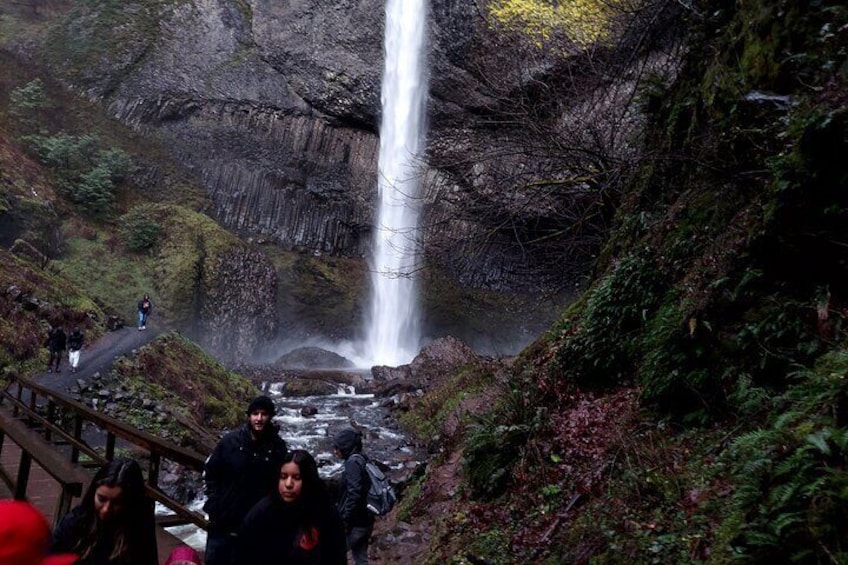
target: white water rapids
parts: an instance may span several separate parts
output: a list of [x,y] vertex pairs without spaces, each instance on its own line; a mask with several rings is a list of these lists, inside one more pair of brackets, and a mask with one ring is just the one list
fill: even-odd
[[420,313],[416,272],[419,255],[418,226],[421,196],[419,172],[425,137],[425,110],[427,94],[427,74],[425,66],[426,0],[388,0],[386,8],[385,37],[385,57],[381,96],[382,110],[378,172],[379,207],[377,211],[372,262],[370,315],[366,321],[365,355],[370,365],[397,366],[409,362],[418,352],[421,340]]

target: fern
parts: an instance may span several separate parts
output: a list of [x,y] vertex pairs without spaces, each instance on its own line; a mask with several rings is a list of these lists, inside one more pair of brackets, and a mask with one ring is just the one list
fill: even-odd
[[827,356],[812,370],[800,371],[792,376],[792,386],[773,403],[783,409],[767,426],[738,437],[725,456],[734,469],[736,488],[731,500],[731,516],[726,519],[720,536],[725,536],[739,559],[756,562],[791,560],[809,562],[844,562],[847,556],[843,547],[848,531],[843,524],[848,523],[848,432],[840,418],[848,401],[848,396],[841,375],[848,373],[848,356],[840,351],[835,357]]

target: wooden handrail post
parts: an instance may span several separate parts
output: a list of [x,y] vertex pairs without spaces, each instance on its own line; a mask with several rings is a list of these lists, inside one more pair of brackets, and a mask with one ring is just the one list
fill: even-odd
[[25,450],[21,450],[21,456],[15,488],[14,498],[17,500],[26,500],[26,493],[32,458],[30,454]]
[[114,434],[110,432],[107,432],[106,441],[106,447],[105,456],[108,461],[114,460],[115,442],[116,439]]
[[[17,394],[16,399],[20,404],[22,401],[23,387],[22,383],[18,380],[16,380],[17,388]],[[19,412],[19,408],[17,403],[13,409],[13,415],[18,418]]]
[[[79,443],[80,439],[81,441],[83,420],[81,414],[75,414],[74,421],[74,437]],[[79,462],[79,448],[73,445],[71,455],[71,462],[75,464]]]
[[35,392],[36,391],[30,390],[29,401],[29,409],[31,413],[35,413],[37,408],[37,396]]
[[148,481],[149,486],[158,489],[158,478],[160,469],[161,459],[159,453],[151,451],[149,460]]
[[[55,403],[49,399],[47,409],[47,419],[51,424],[55,424],[55,417],[56,407]],[[46,440],[50,441],[52,438],[52,432],[51,427],[47,426],[44,432]]]

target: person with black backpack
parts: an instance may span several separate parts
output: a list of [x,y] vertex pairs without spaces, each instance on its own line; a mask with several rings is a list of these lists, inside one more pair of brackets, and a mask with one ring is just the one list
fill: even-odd
[[368,548],[375,521],[375,515],[367,509],[367,498],[370,486],[370,481],[366,467],[366,460],[362,452],[362,433],[352,428],[344,428],[333,437],[333,446],[335,455],[345,460],[341,479],[338,506],[339,512],[344,523],[348,549],[351,553],[355,565],[368,565]]

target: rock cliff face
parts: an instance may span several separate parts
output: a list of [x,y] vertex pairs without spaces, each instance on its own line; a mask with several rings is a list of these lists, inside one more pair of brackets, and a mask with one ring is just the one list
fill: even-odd
[[[244,234],[256,234],[287,248],[356,257],[366,255],[370,247],[376,184],[383,40],[384,0],[198,0],[166,1],[76,3],[42,47],[45,58],[71,87],[102,103],[114,116],[163,143],[180,163],[205,186],[213,201],[215,218],[228,228]],[[497,105],[483,81],[471,71],[479,68],[479,35],[487,30],[474,3],[434,0],[430,6],[429,62],[431,71],[429,104],[431,152],[448,153],[455,166],[427,170],[425,224],[439,227],[427,236],[444,249],[475,233],[493,231],[482,217],[457,213],[474,188],[467,180],[481,175],[464,149],[486,143],[498,144],[495,136],[471,134],[469,125]],[[525,251],[507,252],[495,245],[454,263],[456,277],[467,284],[494,288],[515,286],[533,277]],[[522,212],[518,209],[492,215],[491,223]]]
[[199,341],[218,358],[230,361],[240,361],[252,357],[262,345],[274,336],[277,328],[276,316],[272,305],[276,304],[276,273],[263,254],[241,247],[234,247],[228,251],[214,258],[213,264],[208,266],[209,276],[204,277],[205,285],[197,323]]

